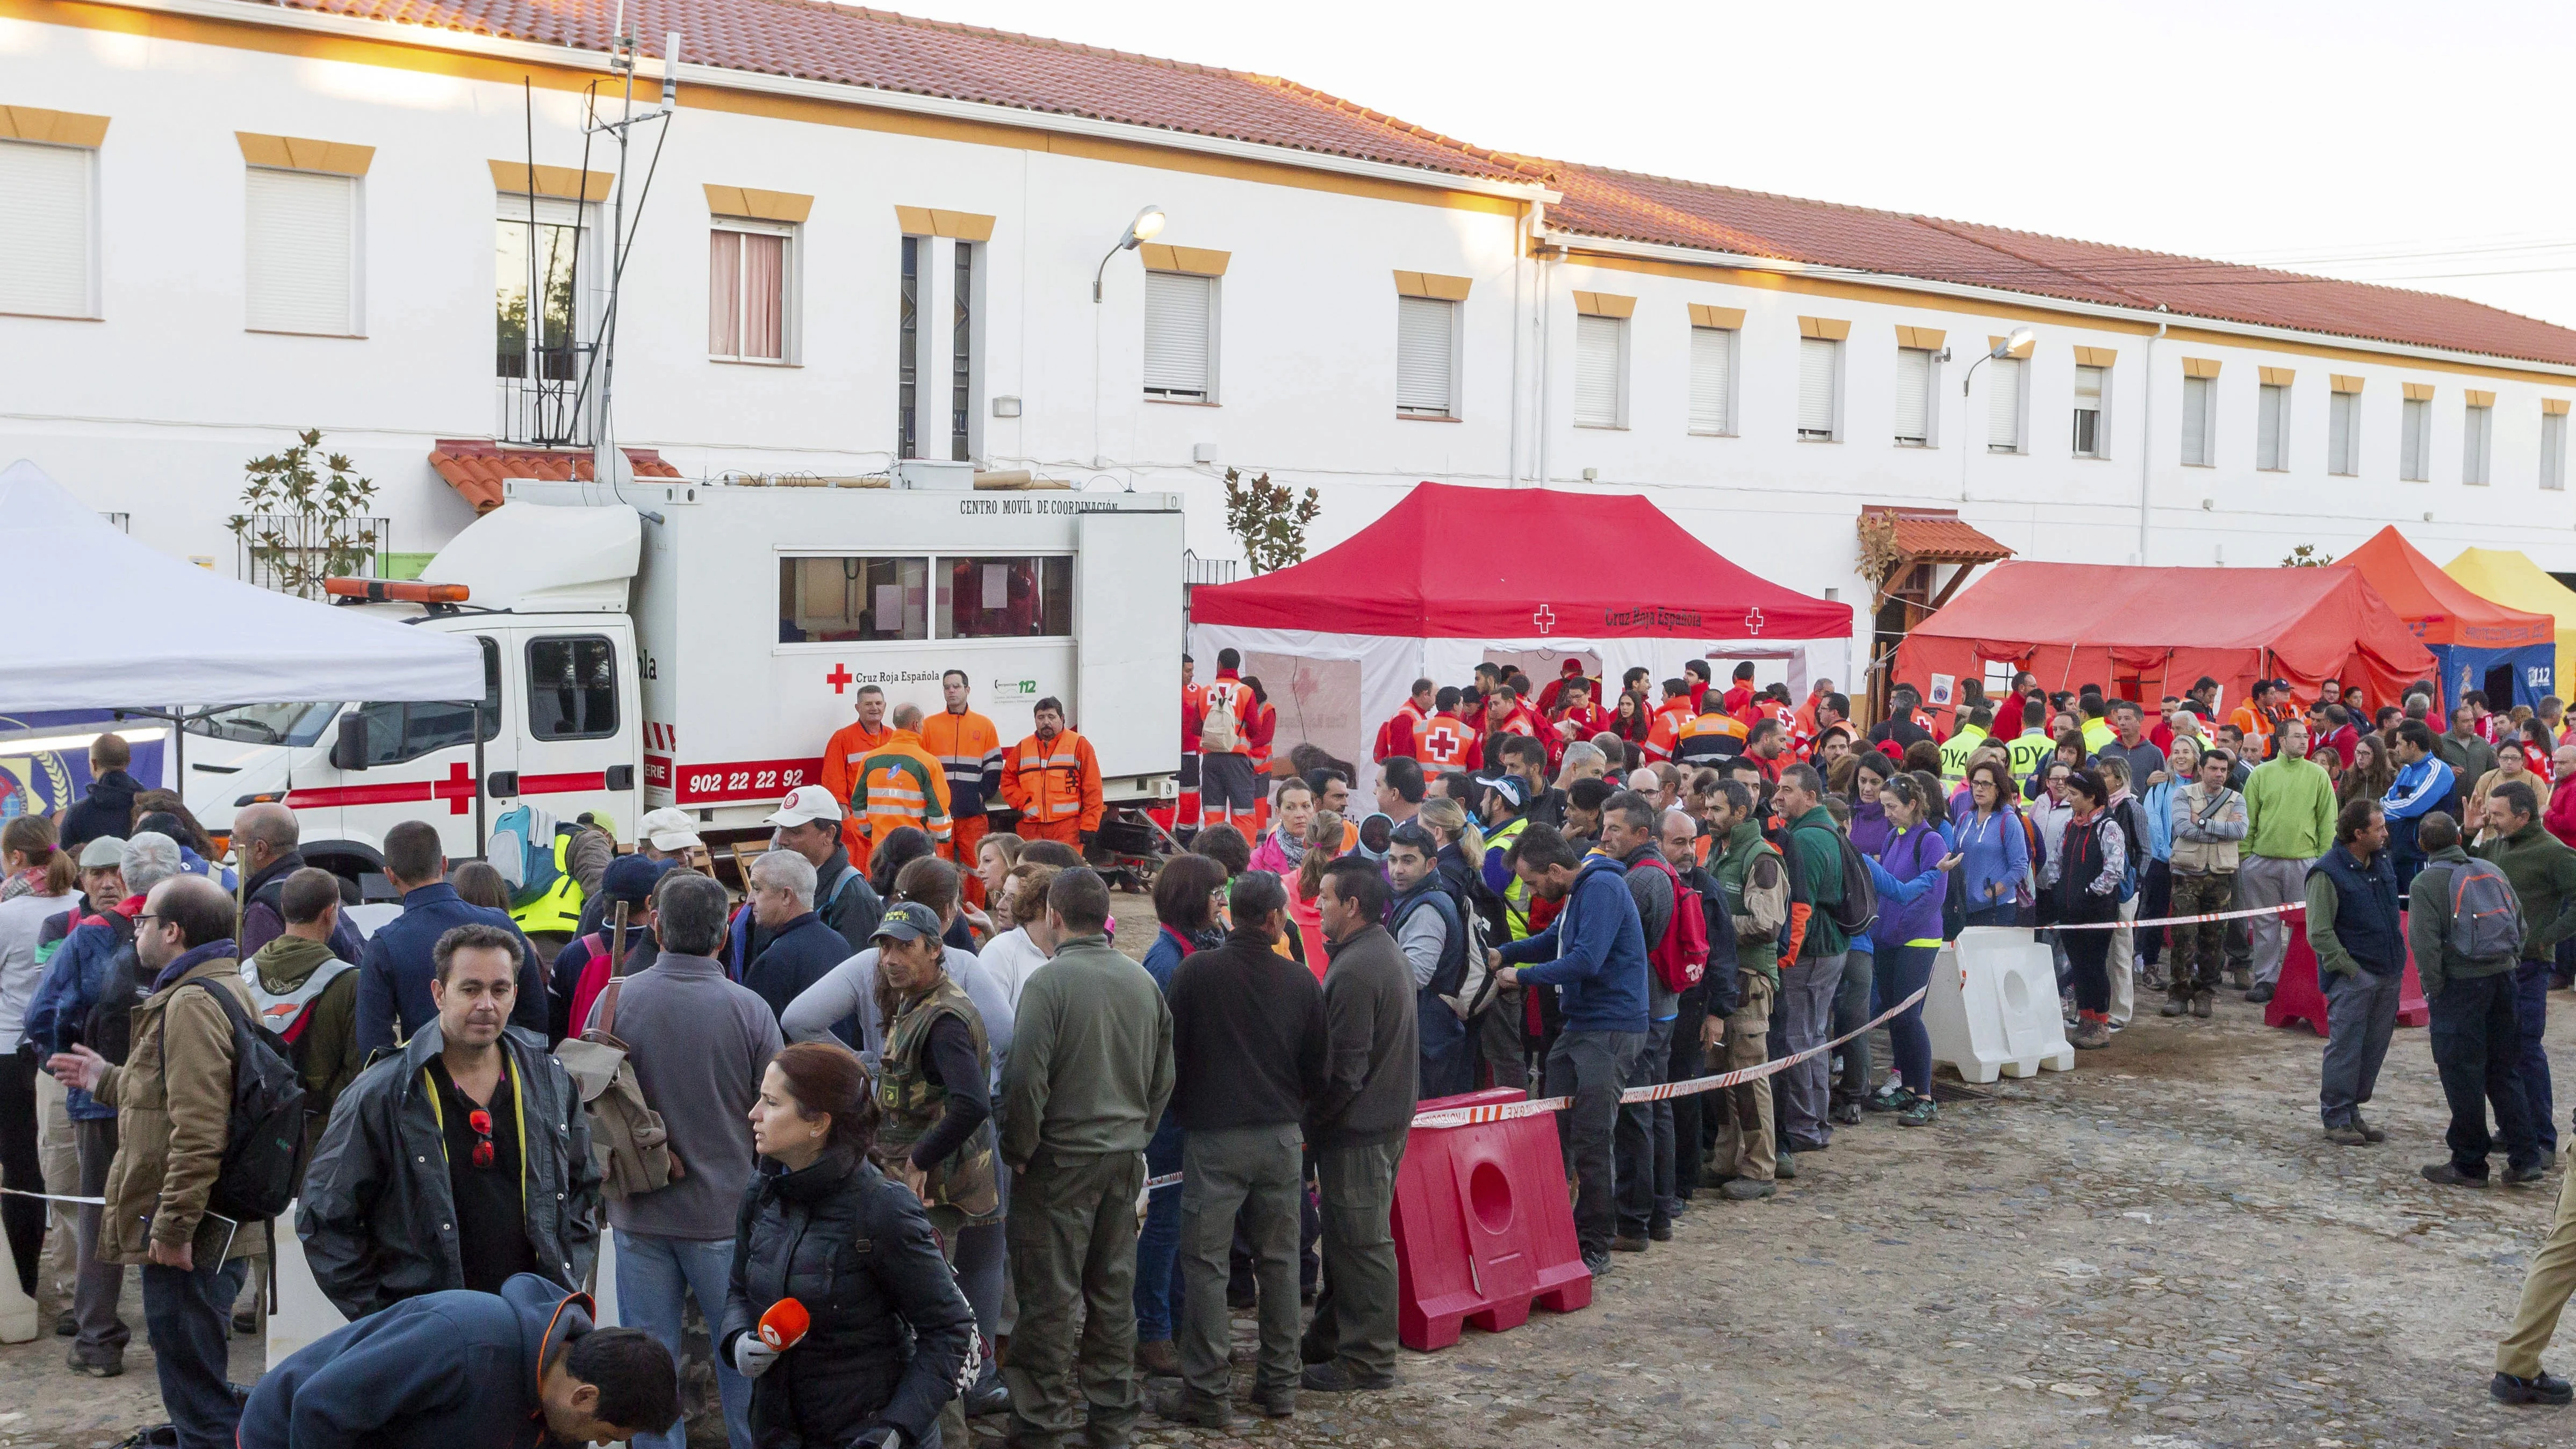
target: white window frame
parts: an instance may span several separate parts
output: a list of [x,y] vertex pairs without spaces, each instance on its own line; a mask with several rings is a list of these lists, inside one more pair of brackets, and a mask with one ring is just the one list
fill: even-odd
[[1198,273],[1147,269],[1142,316],[1143,334],[1148,362],[1155,312],[1156,278],[1184,280],[1203,284],[1206,293],[1204,354],[1205,364],[1195,396],[1185,389],[1165,388],[1159,391],[1153,384],[1140,381],[1143,397],[1150,402],[1201,405],[1218,405],[1219,349],[1223,289],[1221,276]]
[[[1740,373],[1740,329],[1694,326],[1691,330],[1690,378],[1688,431],[1692,436],[1733,437],[1739,435],[1737,386]],[[1725,377],[1718,402],[1724,416],[1714,428],[1708,426],[1698,407],[1701,348],[1705,342],[1722,352]]]
[[[365,337],[365,182],[362,176],[279,167],[248,165],[244,167],[244,330],[263,334],[355,338]],[[319,329],[261,324],[263,320],[275,323],[285,319],[261,319],[250,315],[254,299],[251,273],[254,264],[250,191],[261,173],[343,183],[348,205],[348,292],[343,328]]]
[[2403,398],[2401,404],[2401,426],[2399,476],[2401,481],[2428,482],[2432,419],[2430,398]]
[[[2257,400],[2255,471],[2290,472],[2292,403],[2291,384],[2258,383]],[[2275,407],[2273,446],[2273,455],[2269,463],[2264,460],[2261,443],[2264,412],[2267,407]]]
[[2544,491],[2563,491],[2566,487],[2566,441],[2568,417],[2566,413],[2543,412],[2541,419],[2538,487]]
[[2465,486],[2489,486],[2492,474],[2494,406],[2466,405],[2463,411],[2463,468],[2462,481]]
[[[710,218],[708,238],[711,249],[717,233],[731,232],[747,235],[774,235],[785,239],[780,286],[781,355],[776,358],[709,351],[708,360],[764,366],[796,366],[801,360],[800,315],[802,255],[801,228],[797,223],[717,215]],[[742,323],[744,298],[739,292],[749,268],[737,266],[736,341],[743,335]]]
[[[1794,437],[1801,443],[1833,443],[1841,441],[1844,435],[1845,399],[1844,363],[1846,352],[1844,339],[1800,337],[1797,358],[1795,409],[1792,420]],[[1804,408],[1804,382],[1806,362],[1811,344],[1830,348],[1831,430],[1821,433],[1805,427]]]
[[1909,353],[1920,354],[1923,373],[1921,381],[1923,430],[1920,436],[1910,437],[1901,433],[1893,433],[1893,446],[1909,449],[1932,449],[1938,447],[1940,352],[1934,349],[1899,345],[1897,349],[1894,385],[1898,391],[1895,400],[1901,404]]
[[[2179,454],[2181,467],[2215,467],[2215,416],[2217,401],[2216,378],[2185,375],[2183,379],[2180,420],[2183,431],[2179,440]],[[2197,436],[2193,433],[2189,401],[2196,384],[2202,403]]]
[[[2106,460],[2110,458],[2110,401],[2112,396],[2114,371],[2113,366],[2078,363],[2071,381],[2070,451],[2073,457],[2090,460]],[[2098,389],[2094,395],[2092,409],[2084,408],[2080,385],[2087,370],[2099,373]],[[2089,451],[2079,447],[2081,415],[2088,410],[2094,413],[2093,446]]]
[[79,208],[82,231],[79,241],[84,271],[82,304],[76,311],[24,310],[0,302],[0,315],[60,318],[74,320],[98,320],[102,315],[99,161],[97,147],[59,145],[43,142],[0,139],[0,148],[22,147],[60,153],[76,153],[81,161],[84,192]]
[[[1998,455],[2020,455],[2027,451],[2029,431],[2028,424],[2027,389],[2030,369],[2028,359],[2008,356],[1990,359],[1987,397],[1986,452]],[[2004,388],[2011,402],[2013,435],[2008,441],[1999,441],[1994,437],[1993,414],[1998,398],[1994,389]]]
[[[1629,363],[1630,328],[1628,318],[1584,313],[1575,318],[1575,385],[1570,395],[1573,427],[1622,430],[1628,426]],[[1612,378],[1611,410],[1607,415],[1583,412],[1581,381],[1587,334],[1595,338],[1608,337]]]
[[[1463,301],[1399,294],[1397,300],[1397,336],[1395,413],[1399,419],[1457,421],[1462,419],[1463,359]],[[1437,412],[1419,408],[1410,408],[1402,401],[1401,382],[1402,374],[1401,355],[1405,313],[1425,316],[1420,307],[1407,308],[1407,302],[1445,308],[1448,321],[1447,357],[1449,372],[1445,409]]]

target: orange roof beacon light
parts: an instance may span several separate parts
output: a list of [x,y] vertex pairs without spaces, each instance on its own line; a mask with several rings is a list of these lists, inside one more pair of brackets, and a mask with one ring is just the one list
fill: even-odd
[[460,584],[444,584],[352,577],[333,577],[325,581],[326,593],[333,598],[373,602],[406,602],[453,605],[467,602],[469,595],[468,587]]

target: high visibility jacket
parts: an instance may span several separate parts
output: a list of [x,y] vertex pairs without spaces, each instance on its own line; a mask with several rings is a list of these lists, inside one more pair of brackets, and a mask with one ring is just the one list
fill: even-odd
[[2012,739],[2007,746],[2009,767],[2016,782],[2027,782],[2053,754],[2056,742],[2042,729],[2026,731]]
[[2079,729],[2087,756],[2096,754],[2115,737],[2115,732],[2106,719],[2093,718],[2084,720]]
[[[1531,917],[1532,894],[1527,883],[1516,871],[1512,871],[1510,880],[1502,892],[1506,928],[1510,939],[1515,941],[1525,939],[1534,932]],[[1486,837],[1488,859],[1494,859],[1499,851],[1506,859],[1510,848],[1529,824],[1526,816],[1517,816]]]
[[1988,731],[1973,725],[1962,725],[1959,730],[1939,746],[1943,781],[1954,783],[1964,779],[1969,758],[1988,737]]
[[1198,726],[1207,685],[1198,683],[1185,684],[1182,693],[1182,754],[1199,754]]
[[[2235,707],[2228,721],[2238,726],[2247,744],[2248,753],[2258,755],[2265,753],[2265,744],[2274,731],[2275,725],[2268,713],[2250,702]],[[2099,749],[2093,742],[2088,728],[2087,735],[2087,752]]]
[[1378,731],[1372,759],[1380,763],[1399,754],[1414,753],[1418,734],[1425,722],[1425,715],[1409,699]]
[[920,743],[941,763],[947,783],[952,816],[960,819],[981,816],[998,791],[1003,755],[995,727],[989,719],[970,710],[963,713],[944,711],[926,717],[919,733]]
[[1443,711],[1423,720],[1416,731],[1414,754],[1417,760],[1438,770],[1476,770],[1481,766],[1481,739],[1473,729],[1450,713]]
[[1695,717],[1680,726],[1670,748],[1670,759],[1694,766],[1713,766],[1743,753],[1748,740],[1749,730],[1741,721],[1723,713],[1710,713]]
[[935,841],[946,841],[951,833],[950,797],[944,768],[913,731],[895,730],[883,746],[864,757],[858,795],[852,805],[871,841],[883,841],[891,831],[908,825],[922,829]]
[[1074,818],[1080,831],[1098,830],[1104,811],[1100,770],[1090,741],[1071,730],[1063,730],[1049,742],[1030,734],[1006,754],[1001,785],[1003,801],[1024,817],[1051,824]]
[[553,844],[553,862],[556,873],[555,881],[545,894],[526,906],[512,909],[511,916],[523,933],[552,932],[570,934],[578,929],[586,894],[571,870],[568,850],[573,837],[572,828],[558,828]]
[[1195,707],[1188,710],[1186,736],[1189,749],[1203,753],[1200,736],[1203,722],[1208,711],[1220,707],[1230,708],[1236,721],[1236,744],[1232,753],[1250,754],[1250,745],[1247,736],[1248,722],[1254,710],[1255,698],[1250,688],[1235,674],[1221,672],[1217,679],[1196,689]]
[[825,746],[819,782],[844,809],[841,833],[843,845],[851,851],[854,866],[863,866],[869,848],[864,823],[854,806],[862,776],[861,765],[869,754],[882,747],[892,736],[891,728],[882,727],[872,730],[855,720],[834,733]]

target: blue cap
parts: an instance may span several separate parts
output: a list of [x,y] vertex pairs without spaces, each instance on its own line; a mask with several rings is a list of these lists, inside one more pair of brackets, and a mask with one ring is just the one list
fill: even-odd
[[675,859],[651,859],[639,854],[618,856],[603,873],[602,892],[608,899],[625,901],[631,905],[641,905],[649,901],[662,876],[679,864]]

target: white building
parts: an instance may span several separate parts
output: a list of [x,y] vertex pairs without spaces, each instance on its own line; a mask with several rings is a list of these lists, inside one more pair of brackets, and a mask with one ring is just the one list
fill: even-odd
[[[2527,549],[2547,568],[2576,567],[2564,448],[2576,333],[2452,298],[2280,274],[1493,153],[1274,79],[788,0],[678,0],[641,7],[640,102],[656,101],[666,32],[681,34],[677,115],[638,127],[622,204],[633,231],[615,356],[615,435],[682,474],[880,475],[899,452],[1188,495],[1196,550],[1231,557],[1218,478],[1229,465],[1323,492],[1316,547],[1358,530],[1415,479],[1643,491],[1718,549],[1787,585],[1863,603],[1854,518],[1868,506],[1947,511],[2029,558],[2269,565],[2303,542],[2334,553],[2394,521],[2438,560],[2471,543]],[[133,0],[80,7],[28,0],[0,22],[0,456],[30,456],[152,544],[232,569],[242,463],[315,426],[378,481],[393,551],[428,552],[467,522],[490,477],[570,466],[491,458],[495,444],[590,443],[589,350],[604,302],[616,153],[581,130],[585,90],[616,114],[608,0],[575,13],[473,0]],[[1139,252],[1102,256],[1148,203],[1169,223]],[[1986,353],[2022,327],[2033,340],[2000,361]],[[1918,600],[1947,578],[1901,575]],[[546,325],[524,325],[533,278]]]

